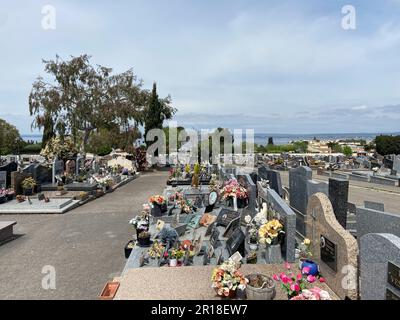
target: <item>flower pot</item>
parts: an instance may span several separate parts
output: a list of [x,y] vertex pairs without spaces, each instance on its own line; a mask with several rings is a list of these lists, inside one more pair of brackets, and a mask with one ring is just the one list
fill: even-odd
[[256,277],[260,277],[268,283],[263,288],[259,288],[251,286],[249,282],[246,287],[246,295],[248,300],[272,300],[275,298],[276,294],[276,285],[274,281],[269,277],[265,275],[259,274],[251,274],[245,277],[251,282],[252,279]]
[[134,241],[132,240],[131,240],[125,245],[124,250],[125,258],[128,259],[130,255],[133,248]]
[[105,286],[102,291],[102,292],[100,296],[100,300],[112,300],[115,296],[120,284],[119,282],[107,282]]
[[247,205],[247,198],[237,198],[237,207],[240,209],[245,208]]
[[177,265],[177,259],[170,259],[169,262],[169,266],[172,267],[176,267]]
[[267,264],[278,264],[282,263],[282,259],[281,246],[280,244],[275,244],[277,245],[267,245],[266,248],[265,255],[265,259]]
[[151,242],[150,241],[150,237],[145,237],[147,238],[138,238],[138,242],[139,246],[144,247],[150,246]]
[[305,273],[308,275],[310,275],[317,276],[319,273],[319,268],[318,264],[310,260],[307,259],[303,261],[301,265],[301,269],[302,271],[305,267],[309,268],[309,272]]
[[33,192],[33,188],[26,188],[28,189],[24,189],[24,195],[27,196],[32,196]]
[[154,217],[159,217],[163,215],[162,209],[161,206],[162,205],[154,204],[153,203],[153,207],[151,209],[151,215]]
[[9,201],[13,200],[13,199],[15,195],[14,193],[9,193],[11,194],[7,194],[7,200]]

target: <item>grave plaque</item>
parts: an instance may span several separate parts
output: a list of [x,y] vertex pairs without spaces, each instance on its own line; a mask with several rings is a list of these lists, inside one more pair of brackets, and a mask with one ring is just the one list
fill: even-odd
[[337,259],[336,248],[336,244],[335,244],[324,236],[321,236],[321,249],[320,256],[322,261],[327,264],[330,268],[336,272],[337,270]]
[[238,227],[240,227],[240,217],[238,217],[230,222],[225,231],[223,235],[223,237],[229,238]]
[[218,216],[216,221],[216,225],[219,226],[227,227],[231,221],[241,216],[240,215],[238,212],[226,209],[227,208],[222,208]]
[[219,236],[220,232],[219,232],[218,228],[215,227],[212,232],[210,239],[210,243],[214,248],[218,247],[219,241]]
[[391,290],[388,287],[386,290],[386,300],[390,300],[399,301],[400,299],[400,297]]
[[244,249],[245,235],[240,228],[237,228],[232,234],[230,238],[226,241],[226,248],[229,254],[229,256],[232,256],[235,252],[239,251],[239,252],[243,257],[244,253]]
[[205,236],[210,236],[212,233],[215,227],[215,222],[214,222],[208,226],[206,230]]
[[391,262],[388,262],[388,273],[387,277],[388,279],[388,283],[397,289],[400,290],[400,267],[397,265]]
[[188,225],[190,227],[194,229],[195,229],[199,226],[200,218],[201,220],[201,215],[194,215],[190,221]]

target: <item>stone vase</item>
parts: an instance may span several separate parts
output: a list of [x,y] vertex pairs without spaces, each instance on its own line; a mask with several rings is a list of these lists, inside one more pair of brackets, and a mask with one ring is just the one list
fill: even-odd
[[280,244],[277,244],[273,245],[267,245],[266,247],[265,256],[265,260],[267,264],[278,264],[282,263],[281,245]]
[[163,215],[162,209],[160,205],[156,204],[153,204],[153,206],[151,210],[151,215],[154,217],[159,217]]

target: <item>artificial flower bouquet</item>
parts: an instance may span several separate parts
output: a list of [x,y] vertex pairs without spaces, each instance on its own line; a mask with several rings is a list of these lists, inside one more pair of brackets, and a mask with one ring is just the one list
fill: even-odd
[[160,195],[155,195],[149,198],[149,203],[150,203],[154,205],[161,205],[159,206],[166,204],[166,200],[165,197],[164,197]]
[[213,270],[212,277],[211,276],[212,283],[212,287],[216,292],[218,296],[223,297],[228,297],[233,298],[235,295],[238,288],[242,290],[246,289],[247,280],[242,273],[238,270],[241,264],[232,260],[228,260]]
[[317,287],[316,287],[309,289],[305,289],[298,295],[290,299],[292,300],[331,300],[331,298],[328,292]]
[[261,226],[258,231],[259,235],[259,242],[263,244],[267,244],[271,245],[278,244],[279,242],[279,236],[285,233],[283,229],[283,226],[278,219],[272,219],[266,223]]
[[[307,285],[310,283],[314,283],[318,278],[321,283],[325,282],[325,278],[307,275],[307,270],[303,270],[295,275],[291,269],[291,265],[286,262],[285,267],[288,273],[282,272],[279,275],[274,273],[273,278],[274,280],[281,283],[281,288],[287,293],[289,300],[309,300],[305,298],[310,296],[310,290],[313,295],[313,289],[307,290]],[[296,297],[304,293],[302,297],[298,298]],[[323,292],[323,296],[326,297],[326,296]]]
[[312,252],[310,247],[311,245],[311,240],[307,238],[305,238],[298,248],[299,250],[299,254],[301,259],[310,259],[312,256]]
[[183,198],[180,198],[177,202],[178,207],[180,208],[182,213],[184,213],[188,214],[192,212],[193,208],[193,207],[190,201]]
[[153,259],[157,259],[161,258],[163,251],[164,253],[165,247],[162,243],[155,240],[152,245],[148,252],[149,257]]
[[246,199],[248,198],[248,194],[247,189],[240,185],[236,179],[230,179],[229,181],[225,183],[223,188],[221,192],[223,200],[227,200],[229,198],[235,197],[238,199]]
[[170,259],[175,259],[179,260],[183,258],[185,254],[185,251],[183,249],[179,248],[175,248],[171,249],[167,252],[165,252],[164,256],[169,258]]

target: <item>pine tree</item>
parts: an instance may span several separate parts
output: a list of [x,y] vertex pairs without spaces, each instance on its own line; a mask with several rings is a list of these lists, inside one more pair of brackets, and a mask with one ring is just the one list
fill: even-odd
[[163,122],[164,118],[163,113],[163,107],[158,97],[156,84],[154,81],[152,91],[148,104],[148,109],[146,113],[145,120],[145,138],[147,137],[147,133],[152,129],[162,129]]

